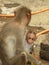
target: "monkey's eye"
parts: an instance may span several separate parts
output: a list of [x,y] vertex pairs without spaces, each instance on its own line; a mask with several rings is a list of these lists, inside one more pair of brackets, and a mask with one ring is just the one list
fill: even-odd
[[30,37],[28,39],[34,40],[35,42],[35,39]]

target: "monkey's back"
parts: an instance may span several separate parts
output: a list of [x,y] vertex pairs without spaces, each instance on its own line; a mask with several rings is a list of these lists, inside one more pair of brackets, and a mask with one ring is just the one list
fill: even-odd
[[0,34],[1,34],[0,40],[1,38],[0,43],[0,53],[1,51],[0,57],[1,55],[1,60],[2,60],[4,65],[4,63],[7,64],[12,64],[10,65],[14,64],[15,61],[16,63],[16,58],[20,55],[23,50],[23,42],[24,30],[20,27],[14,22],[9,23],[5,24],[5,27],[4,25]]

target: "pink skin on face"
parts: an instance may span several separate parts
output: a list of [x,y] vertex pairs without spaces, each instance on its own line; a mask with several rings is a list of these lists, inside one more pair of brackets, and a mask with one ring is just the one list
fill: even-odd
[[29,33],[28,36],[28,41],[27,39],[28,44],[33,44],[33,42],[34,42],[36,38],[35,34],[31,33]]

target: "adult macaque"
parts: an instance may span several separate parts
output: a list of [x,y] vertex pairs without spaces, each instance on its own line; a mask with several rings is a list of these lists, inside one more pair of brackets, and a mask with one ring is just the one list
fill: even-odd
[[31,12],[28,8],[24,7],[22,7],[18,9],[16,13],[15,11],[16,15],[16,16],[13,20],[13,21],[6,23],[3,27],[0,33],[0,57],[3,64],[4,65],[25,65],[26,63],[26,58],[27,56],[29,60],[35,63],[35,65],[37,65],[37,63],[35,59],[29,54],[25,51],[24,50],[24,45],[22,44],[26,43],[24,41],[24,37],[25,29],[29,22],[30,22],[31,17],[30,13],[31,15]]

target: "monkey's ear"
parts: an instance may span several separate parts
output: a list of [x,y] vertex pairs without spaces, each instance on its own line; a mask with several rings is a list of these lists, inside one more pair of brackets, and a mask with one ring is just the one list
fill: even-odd
[[31,14],[27,13],[26,15],[28,20],[30,21],[31,17]]
[[28,25],[31,19],[31,13],[27,13],[26,15],[28,20],[27,25]]
[[29,14],[28,12],[26,15],[29,20],[31,17],[31,13]]

